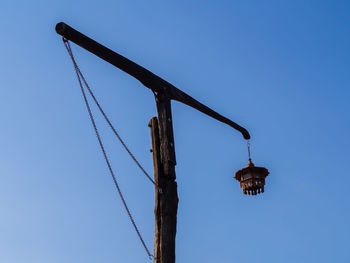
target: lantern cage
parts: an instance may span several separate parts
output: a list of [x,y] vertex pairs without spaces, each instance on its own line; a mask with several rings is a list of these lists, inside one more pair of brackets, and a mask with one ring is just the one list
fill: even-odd
[[247,167],[237,171],[235,174],[234,178],[240,182],[240,185],[244,194],[253,195],[259,194],[264,192],[265,179],[268,175],[269,173],[267,169],[263,167],[257,167],[252,163],[250,157],[249,159],[248,165]]

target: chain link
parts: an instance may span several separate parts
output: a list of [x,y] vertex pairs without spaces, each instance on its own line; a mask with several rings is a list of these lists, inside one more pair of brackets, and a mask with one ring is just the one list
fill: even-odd
[[249,160],[251,159],[251,155],[250,146],[250,140],[248,140],[247,143],[248,152]]
[[124,207],[135,230],[146,252],[151,260],[154,258],[144,241],[131,213],[127,205],[124,197],[117,181],[108,157],[106,152],[93,116],[90,106],[89,102],[88,102],[83,84],[84,83],[94,101],[107,122],[112,130],[132,158],[143,172],[153,184],[157,186],[152,179],[132,154],[111,123],[98,102],[86,81],[77,64],[74,57],[68,40],[63,37],[63,42],[72,61],[78,80],[84,100],[91,121],[97,138],[102,152],[110,173],[114,182],[115,186],[122,201]]
[[[157,185],[152,178],[138,161],[136,158],[127,146],[116,130],[106,114],[100,105],[93,92],[85,79],[85,78],[81,72],[74,58],[72,53],[70,53],[70,55],[73,61],[74,65],[85,85],[90,94],[98,108],[101,113],[111,129],[129,155],[144,174],[154,185],[158,187]],[[64,42],[68,44],[70,48],[69,42]]]

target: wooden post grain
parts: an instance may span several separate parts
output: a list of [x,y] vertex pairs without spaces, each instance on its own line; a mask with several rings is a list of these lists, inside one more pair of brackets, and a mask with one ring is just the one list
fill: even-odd
[[156,117],[152,118],[149,124],[151,132],[155,182],[158,186],[155,190],[155,226],[154,263],[175,263],[175,244],[178,202],[177,186],[175,172],[175,168],[176,162],[174,145],[172,121],[170,99],[163,94],[159,93],[156,96],[158,119]]

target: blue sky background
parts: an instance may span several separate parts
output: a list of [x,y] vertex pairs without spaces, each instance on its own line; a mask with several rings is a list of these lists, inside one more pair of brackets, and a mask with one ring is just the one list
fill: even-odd
[[[54,31],[55,23],[62,21],[149,69],[202,102],[247,128],[252,136],[252,157],[255,164],[265,166],[270,170],[265,193],[256,197],[244,196],[237,181],[233,179],[234,172],[247,164],[246,143],[238,132],[182,104],[173,102],[174,129],[178,163],[176,167],[179,195],[177,246],[177,262],[277,262],[293,263],[320,262],[350,262],[349,246],[350,226],[349,192],[350,130],[349,106],[350,90],[350,33],[350,1],[152,1],[17,1],[1,0],[0,7],[1,37],[0,82],[0,125],[0,263],[71,263],[148,262],[147,257],[131,225],[113,186],[86,112],[71,63],[60,38]],[[77,46],[72,45],[80,67],[121,135],[144,166],[152,174],[151,142],[148,121],[156,112],[152,93],[136,80]],[[99,117],[98,122],[121,187],[147,244],[153,249],[154,221],[154,189],[129,158]]]

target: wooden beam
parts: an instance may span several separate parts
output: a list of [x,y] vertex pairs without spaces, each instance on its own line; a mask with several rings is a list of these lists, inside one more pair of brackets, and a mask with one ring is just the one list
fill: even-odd
[[145,86],[155,92],[161,92],[167,96],[170,99],[178,101],[196,109],[205,114],[215,119],[228,125],[242,133],[243,137],[246,139],[250,139],[249,131],[227,118],[221,115],[205,105],[201,103],[182,91],[178,89],[168,82],[141,66],[121,55],[102,45],[97,42],[74,29],[66,24],[62,22],[56,25],[56,32],[64,37],[113,65],[140,81]]

